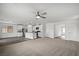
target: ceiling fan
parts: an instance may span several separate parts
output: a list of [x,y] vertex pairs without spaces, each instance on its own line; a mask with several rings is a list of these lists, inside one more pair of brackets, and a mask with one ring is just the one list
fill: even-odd
[[45,19],[46,17],[44,16],[48,13],[47,12],[43,12],[37,11],[36,14],[36,19],[42,18]]

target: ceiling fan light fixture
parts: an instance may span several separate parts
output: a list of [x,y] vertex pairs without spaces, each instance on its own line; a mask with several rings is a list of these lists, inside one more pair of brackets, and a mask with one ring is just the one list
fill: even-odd
[[37,16],[35,17],[39,19],[40,17],[41,16]]

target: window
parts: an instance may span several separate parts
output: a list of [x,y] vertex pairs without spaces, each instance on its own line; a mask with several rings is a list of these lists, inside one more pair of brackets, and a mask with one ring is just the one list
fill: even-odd
[[13,32],[13,26],[3,26],[2,29],[2,33],[9,33]]

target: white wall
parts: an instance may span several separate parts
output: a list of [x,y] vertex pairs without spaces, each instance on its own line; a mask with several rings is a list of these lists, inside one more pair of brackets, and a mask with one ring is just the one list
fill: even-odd
[[[76,42],[77,38],[77,24],[75,23],[69,23],[71,24],[66,24],[66,39],[69,40],[75,40]],[[79,40],[78,39],[78,41],[79,41]]]
[[44,23],[42,27],[42,33],[43,37],[46,37],[46,24]]
[[54,38],[54,24],[52,23],[47,23],[46,26],[46,37]]
[[64,39],[65,39],[65,33],[64,33],[62,28],[64,27],[65,29],[65,24],[53,24],[55,25],[54,28],[54,37],[60,37]]
[[71,19],[73,20],[68,20],[55,23],[56,24],[65,24],[66,26],[66,31],[65,36],[66,38],[64,39],[69,40],[79,41],[79,39],[77,39],[77,28],[78,24],[77,26],[77,20],[75,20]]
[[[79,39],[79,21],[77,20],[70,19],[72,20],[67,20],[59,22],[53,23],[47,23],[46,26],[46,37],[54,38],[55,37],[60,36],[60,32],[59,34],[60,29],[60,25],[64,24],[63,25],[65,24],[66,29],[64,30],[66,31],[65,36],[65,40],[68,40],[79,41],[78,37]],[[56,25],[55,27],[53,26]]]
[[77,21],[77,40],[79,40],[79,18]]
[[61,32],[60,24],[55,24],[55,25],[54,29],[55,28],[54,32],[55,30],[54,35],[56,37],[60,36],[60,30]]

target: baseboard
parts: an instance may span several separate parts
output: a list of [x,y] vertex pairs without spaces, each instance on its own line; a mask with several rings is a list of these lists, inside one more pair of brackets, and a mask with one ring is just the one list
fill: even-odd
[[3,39],[14,38],[19,38],[23,36],[17,36],[15,37],[10,37],[0,38],[0,40]]

